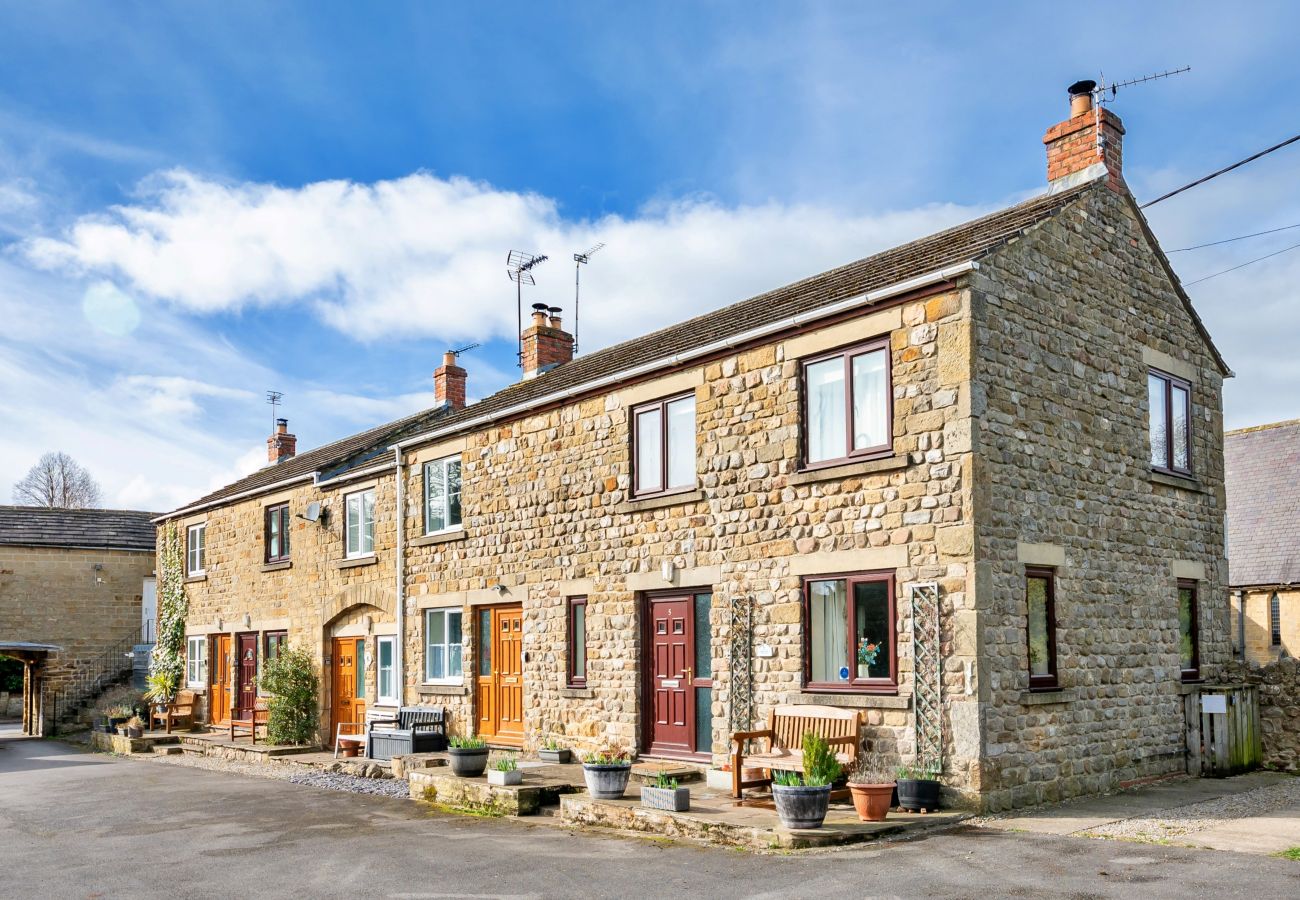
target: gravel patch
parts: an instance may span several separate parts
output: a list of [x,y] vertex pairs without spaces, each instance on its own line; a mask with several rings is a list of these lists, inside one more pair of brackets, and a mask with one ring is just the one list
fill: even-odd
[[182,754],[150,758],[147,762],[217,771],[252,777],[268,778],[313,787],[346,792],[409,799],[409,785],[405,780],[364,778],[340,773],[333,773],[310,767],[289,763],[250,764]]
[[1229,820],[1262,815],[1300,803],[1300,779],[1292,779],[1285,782],[1258,788],[1242,793],[1164,810],[1157,815],[1131,818],[1081,832],[1082,836],[1090,836],[1148,841],[1163,841],[1211,828]]

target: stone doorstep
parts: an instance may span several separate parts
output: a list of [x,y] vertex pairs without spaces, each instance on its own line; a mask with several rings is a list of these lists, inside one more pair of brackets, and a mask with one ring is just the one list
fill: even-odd
[[159,745],[178,745],[182,736],[177,734],[147,733],[142,738],[131,738],[117,734],[109,734],[102,732],[90,732],[90,744],[92,749],[122,755],[153,753]]
[[704,770],[700,767],[683,762],[669,761],[645,761],[634,764],[631,771],[630,781],[641,784],[651,784],[661,774],[667,777],[676,779],[681,784],[704,781]]
[[964,812],[942,812],[925,815],[891,811],[886,821],[877,823],[859,821],[851,805],[833,804],[824,826],[818,829],[792,831],[781,827],[774,809],[753,805],[741,805],[727,797],[692,789],[692,811],[682,813],[644,808],[637,798],[598,802],[585,795],[563,797],[560,802],[560,819],[563,824],[601,828],[701,841],[706,843],[760,850],[779,849],[803,849],[869,842],[888,837],[898,837],[955,823],[969,816]]
[[277,759],[290,756],[320,752],[321,748],[314,746],[296,746],[257,744],[221,739],[209,734],[180,735],[180,743],[185,753],[216,758],[253,763],[264,763]]
[[[463,778],[438,769],[413,770],[408,773],[411,798],[455,810],[496,815],[523,816],[540,814],[542,806],[553,806],[559,803],[561,796],[586,789],[579,766],[548,766],[528,769],[522,784],[506,786],[490,785],[485,775],[474,778]],[[565,770],[578,769],[576,783],[571,772]]]

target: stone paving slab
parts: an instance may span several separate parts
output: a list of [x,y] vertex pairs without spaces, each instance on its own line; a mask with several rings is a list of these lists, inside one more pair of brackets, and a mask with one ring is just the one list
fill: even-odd
[[1300,845],[1300,804],[1265,815],[1234,819],[1201,831],[1181,836],[1177,839],[1179,843],[1216,850],[1260,854],[1277,854]]

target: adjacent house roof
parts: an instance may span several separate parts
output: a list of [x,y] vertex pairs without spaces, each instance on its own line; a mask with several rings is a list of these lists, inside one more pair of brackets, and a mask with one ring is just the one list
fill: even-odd
[[0,545],[40,547],[110,549],[154,551],[156,530],[150,520],[157,514],[144,511],[90,509],[67,509],[25,506],[0,506]]
[[1300,419],[1228,432],[1224,444],[1227,503],[1227,547],[1229,566],[1229,584],[1234,587],[1300,584],[1300,479]]

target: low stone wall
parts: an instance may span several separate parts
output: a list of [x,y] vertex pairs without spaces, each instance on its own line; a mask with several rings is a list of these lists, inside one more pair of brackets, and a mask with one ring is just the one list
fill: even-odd
[[1264,767],[1290,772],[1300,772],[1300,661],[1287,657],[1260,668],[1236,661],[1224,672],[1226,680],[1257,685],[1260,713],[1260,727]]
[[7,719],[16,719],[21,720],[22,716],[22,691],[15,692],[0,692],[0,720]]

